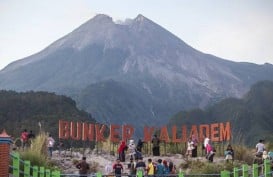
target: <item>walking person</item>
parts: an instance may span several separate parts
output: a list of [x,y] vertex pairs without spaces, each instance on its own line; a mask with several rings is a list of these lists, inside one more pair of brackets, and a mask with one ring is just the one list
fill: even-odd
[[47,139],[47,143],[48,153],[50,157],[51,159],[52,157],[53,149],[55,142],[55,141],[52,136],[50,133]]
[[88,174],[90,169],[89,165],[86,161],[86,157],[82,157],[82,159],[76,166],[77,169],[78,167],[79,171],[80,177],[87,177]]
[[123,173],[123,166],[120,162],[120,160],[119,157],[116,161],[116,162],[113,166],[113,170],[116,176],[117,177],[121,177],[122,171]]

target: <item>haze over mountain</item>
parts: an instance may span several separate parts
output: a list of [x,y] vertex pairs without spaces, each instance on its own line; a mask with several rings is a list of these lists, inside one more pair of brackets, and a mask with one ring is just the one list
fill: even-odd
[[222,59],[215,56],[203,53],[193,48],[160,26],[142,15],[138,15],[135,19],[129,19],[122,23],[115,23],[110,16],[100,14],[91,19],[67,35],[53,43],[45,49],[38,53],[10,64],[0,72],[0,89],[4,89],[20,91],[48,91],[70,96],[77,101],[78,106],[90,112],[98,121],[106,123],[126,123],[135,124],[138,119],[137,126],[148,125],[159,125],[167,122],[169,117],[181,110],[197,107],[203,107],[227,97],[239,97],[246,93],[251,85],[260,80],[273,80],[273,68],[271,64],[258,65],[249,63],[238,63]]

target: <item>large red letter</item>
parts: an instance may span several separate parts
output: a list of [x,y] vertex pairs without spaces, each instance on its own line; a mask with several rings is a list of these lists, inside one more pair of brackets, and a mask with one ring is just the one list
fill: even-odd
[[116,131],[117,130],[121,127],[118,125],[110,125],[110,141],[113,142],[119,142],[119,133],[120,132]]
[[70,127],[70,135],[73,140],[80,140],[81,138],[81,129],[82,127],[81,122],[76,122],[78,123],[71,122]]
[[134,128],[130,125],[123,125],[122,128],[122,140],[126,141],[131,138],[134,132]]
[[152,127],[146,127],[145,125],[144,130],[144,142],[150,142],[152,137],[153,132],[154,134],[154,129],[156,128]]
[[225,129],[224,123],[220,123],[220,141],[229,141],[231,138],[231,127],[230,122],[226,122],[226,127]]
[[165,126],[161,128],[160,136],[160,140],[163,141],[165,141],[167,144],[169,142],[169,138],[168,131],[166,126]]
[[100,125],[98,124],[95,125],[96,135],[96,140],[97,142],[104,141],[105,141],[104,136],[104,132],[106,128],[105,124],[104,126],[103,124],[100,129]]
[[219,124],[217,123],[213,123],[215,124],[211,124],[211,141],[214,142],[218,142],[219,140]]
[[66,121],[59,120],[59,138],[62,139],[68,139],[69,137],[69,133],[70,135],[69,130],[69,123],[70,122]]
[[83,126],[82,135],[82,140],[85,141],[86,141],[88,137],[89,141],[94,141],[94,136],[95,132],[94,134],[95,130],[95,125],[93,124],[83,123],[82,128]]

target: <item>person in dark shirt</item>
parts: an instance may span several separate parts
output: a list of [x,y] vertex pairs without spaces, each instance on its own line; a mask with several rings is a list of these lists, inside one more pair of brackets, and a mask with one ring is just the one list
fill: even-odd
[[160,156],[160,141],[156,134],[155,134],[152,140],[152,145],[153,145],[152,149],[153,153],[153,156]]
[[116,162],[113,166],[113,170],[116,176],[117,177],[121,177],[122,171],[123,173],[123,166],[120,162],[120,160],[119,157],[116,161]]
[[86,157],[82,157],[82,159],[76,166],[77,169],[78,167],[79,171],[80,177],[87,177],[87,175],[89,171],[90,168],[88,163],[86,161]]
[[139,139],[137,145],[137,151],[142,152],[143,144],[143,143],[142,139]]

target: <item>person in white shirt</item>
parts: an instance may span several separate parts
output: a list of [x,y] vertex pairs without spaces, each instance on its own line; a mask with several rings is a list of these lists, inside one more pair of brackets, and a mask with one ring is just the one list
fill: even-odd
[[263,151],[265,151],[264,139],[263,141],[262,139],[258,141],[260,142],[256,144],[256,156],[261,157],[262,157],[263,153]]
[[52,137],[50,133],[47,139],[47,145],[50,158],[51,157],[52,157],[53,148],[55,143],[55,141]]

